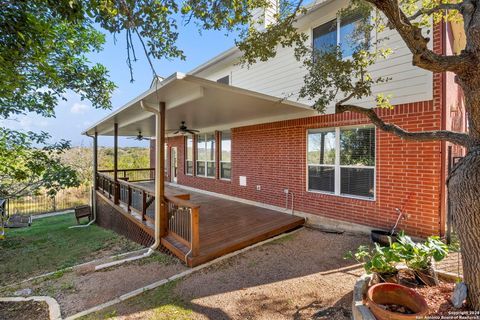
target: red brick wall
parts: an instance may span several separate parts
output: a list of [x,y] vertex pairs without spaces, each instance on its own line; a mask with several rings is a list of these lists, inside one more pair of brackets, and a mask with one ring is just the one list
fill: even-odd
[[[369,123],[366,118],[356,114],[341,114],[339,115],[322,115],[310,118],[278,122],[232,129],[232,181],[227,181],[184,175],[184,137],[176,137],[168,139],[169,146],[178,146],[179,162],[178,183],[184,185],[282,207],[286,204],[283,189],[287,188],[295,193],[295,209],[309,213],[380,228],[389,228],[394,224],[397,217],[395,208],[403,208],[410,217],[399,226],[412,235],[424,236],[443,233],[445,206],[445,180],[443,174],[446,168],[446,144],[439,142],[418,142],[404,141],[395,136],[377,130],[376,169],[376,201],[362,200],[309,192],[306,191],[306,131],[310,128],[331,127]],[[443,90],[451,90],[452,85],[448,74],[433,74],[433,100],[395,106],[394,110],[381,110],[380,115],[387,121],[392,122],[410,131],[436,130],[442,128],[442,116],[448,124],[455,120],[442,113],[442,108],[447,109],[451,99],[447,100]],[[438,53],[444,52],[447,44],[443,27],[439,24],[433,27],[433,50]],[[247,176],[247,187],[239,186],[239,176]],[[261,185],[261,191],[256,190],[257,185]],[[457,94],[456,99],[462,98]]]
[[[303,119],[278,122],[232,129],[232,180],[228,181],[184,175],[184,137],[176,137],[168,139],[169,146],[177,146],[179,155],[179,168],[178,183],[184,185],[282,207],[286,204],[283,189],[287,188],[295,194],[295,210],[375,227],[388,228],[394,224],[397,217],[395,208],[404,207],[410,218],[401,225],[411,234],[422,235],[438,234],[440,220],[441,152],[439,142],[406,142],[390,134],[377,130],[376,171],[376,201],[369,201],[316,193],[306,192],[306,155],[307,129],[313,128],[343,126],[368,123],[367,119],[357,114],[322,115]],[[441,113],[438,102],[428,101],[396,106],[394,110],[381,110],[380,115],[387,121],[391,121],[410,131],[432,130],[440,128],[441,120]],[[239,176],[247,176],[247,187],[239,186]],[[257,185],[261,185],[261,191],[256,190]],[[410,196],[411,200],[405,203]]]

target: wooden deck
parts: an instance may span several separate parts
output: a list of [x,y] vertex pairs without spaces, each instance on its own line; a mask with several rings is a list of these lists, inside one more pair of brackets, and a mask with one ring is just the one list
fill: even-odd
[[[185,262],[190,266],[195,266],[240,249],[304,225],[304,218],[259,207],[204,194],[167,186],[165,190],[172,194],[190,194],[190,201],[200,206],[199,220],[200,248],[199,255],[193,258],[189,256]],[[184,261],[189,249],[175,238],[168,236],[162,239],[162,244]],[[153,182],[140,183],[145,187],[153,190]]]

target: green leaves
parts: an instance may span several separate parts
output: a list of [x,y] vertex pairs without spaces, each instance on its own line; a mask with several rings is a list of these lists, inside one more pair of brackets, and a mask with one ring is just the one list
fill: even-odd
[[376,243],[373,249],[363,245],[359,247],[355,253],[349,252],[343,257],[346,259],[353,259],[364,264],[364,268],[367,273],[375,272],[376,273],[392,273],[396,271],[396,264],[403,261],[407,266],[413,270],[423,270],[431,266],[431,261],[432,257],[436,261],[441,261],[448,255],[448,246],[441,241],[438,236],[431,236],[423,243],[417,243],[412,240],[411,237],[407,236],[402,233],[397,237],[397,241],[390,243],[390,246],[382,247]]
[[2,4],[2,11],[0,15],[0,116],[6,118],[12,115],[32,112],[48,117],[54,116],[54,109],[60,99],[65,99],[66,92],[70,90],[91,101],[93,106],[99,108],[109,108],[111,94],[115,86],[108,78],[108,71],[101,65],[92,65],[84,56],[91,52],[100,50],[104,42],[104,35],[97,31],[84,16],[84,3],[77,1],[7,1]]
[[396,266],[397,263],[400,262],[400,258],[397,252],[389,247],[382,247],[377,244],[375,244],[374,248],[371,249],[367,246],[360,246],[355,253],[349,252],[343,258],[349,259],[353,258],[355,260],[364,264],[364,268],[367,273],[393,273],[397,271]]
[[21,132],[2,128],[0,128],[0,198],[13,198],[33,194],[41,189],[45,189],[49,194],[53,196],[61,189],[68,187],[74,187],[79,185],[79,183],[75,169],[62,163],[60,157],[64,152],[70,148],[70,143],[63,140],[53,144],[48,143],[50,136],[46,133]]
[[392,244],[392,248],[396,251],[408,267],[414,270],[423,270],[431,266],[432,258],[436,261],[441,261],[448,255],[448,246],[441,241],[438,236],[431,236],[423,243],[414,242],[410,237],[401,233],[397,239],[397,242]]

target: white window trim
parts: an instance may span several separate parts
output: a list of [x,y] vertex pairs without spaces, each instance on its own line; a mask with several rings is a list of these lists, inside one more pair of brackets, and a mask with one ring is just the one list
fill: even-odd
[[[208,176],[207,173],[208,172],[207,168],[207,164],[211,162],[212,163],[214,164],[216,171],[216,151],[218,147],[216,139],[215,140],[214,160],[198,160],[198,136],[203,136],[205,140],[205,153],[206,151],[206,136],[213,133],[205,133],[197,134],[197,137],[194,148],[195,148],[194,151],[196,155],[197,160],[195,160],[195,168],[196,176],[199,177],[212,179],[216,179],[216,174],[213,176]],[[205,173],[204,175],[200,175],[198,174],[197,165],[198,162],[203,162],[205,165]]]
[[[306,156],[305,158],[306,168],[306,192],[315,193],[347,198],[376,202],[376,181],[377,149],[376,127],[372,125],[355,125],[353,126],[333,127],[317,129],[306,129],[306,148],[305,152]],[[359,128],[374,128],[375,132],[375,162],[374,166],[340,165],[340,131],[343,129],[356,129]],[[367,197],[345,194],[341,194],[341,168],[348,168],[373,169],[374,173],[373,193],[373,197]],[[335,164],[308,164],[308,136],[310,132],[319,132],[332,131],[333,128],[335,132]],[[331,192],[311,189],[309,187],[309,174],[308,170],[309,166],[326,167],[335,167],[335,192]]]
[[[332,22],[334,19],[336,22],[336,46],[339,46],[340,44],[341,37],[340,33],[341,23],[341,16],[337,13],[334,18],[330,19],[319,24],[311,27],[310,29],[311,47],[312,48],[314,48],[314,29],[323,25]],[[370,13],[368,17],[368,21],[369,20],[371,24],[373,20],[373,17],[371,13]],[[352,57],[351,55],[343,57],[343,59],[348,59]],[[370,42],[369,44],[369,50],[371,49]]]

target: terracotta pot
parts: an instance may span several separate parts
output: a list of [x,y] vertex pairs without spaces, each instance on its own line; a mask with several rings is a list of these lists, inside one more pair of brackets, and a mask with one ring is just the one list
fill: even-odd
[[[412,289],[398,284],[386,283],[380,283],[369,288],[367,295],[367,304],[377,320],[416,320],[421,319],[427,315],[428,311],[428,306],[424,298]],[[403,306],[407,307],[415,313],[412,314],[403,314],[386,310],[382,305],[391,305],[391,304]]]

